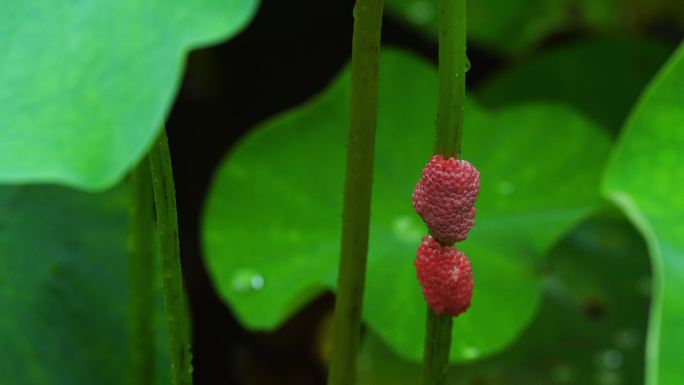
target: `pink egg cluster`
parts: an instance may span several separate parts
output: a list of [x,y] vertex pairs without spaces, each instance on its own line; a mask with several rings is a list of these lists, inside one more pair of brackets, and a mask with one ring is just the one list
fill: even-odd
[[430,308],[437,314],[447,314],[455,316],[465,311],[470,307],[473,285],[472,271],[470,263],[464,254],[451,246],[443,246],[437,242],[430,236],[424,236],[417,252],[417,257],[414,263],[417,271],[418,279],[421,285],[423,294]]
[[444,245],[465,240],[470,229],[473,225],[476,212],[474,205],[479,191],[479,173],[475,167],[467,161],[451,158],[445,159],[438,155],[434,155],[424,169],[421,178],[416,187],[413,196],[413,206],[415,210],[422,218],[430,230],[432,236]]
[[476,211],[474,206],[479,190],[479,173],[475,167],[467,161],[450,158],[446,159],[439,155],[434,155],[423,170],[422,176],[415,189],[413,196],[413,207],[427,225],[431,236],[425,236],[417,252],[415,263],[417,274],[426,302],[435,313],[456,316],[470,308],[473,285],[472,269],[469,261],[465,255],[454,247],[453,243],[465,240],[474,223]]

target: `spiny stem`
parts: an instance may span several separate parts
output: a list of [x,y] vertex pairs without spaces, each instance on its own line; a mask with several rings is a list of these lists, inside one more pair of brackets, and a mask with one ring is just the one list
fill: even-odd
[[351,385],[355,382],[357,352],[358,348],[367,254],[376,121],[378,82],[378,62],[383,6],[383,0],[357,0],[354,11],[355,18],[352,45],[352,81],[350,105],[350,122],[348,140],[340,261],[333,331],[332,353],[328,379],[328,385]]
[[154,266],[153,203],[150,170],[147,161],[142,161],[132,172],[127,183],[130,190],[130,217],[128,241],[129,303],[128,325],[129,333],[128,385],[153,385],[155,364],[154,337],[153,322],[155,289],[154,285],[155,271]]
[[165,131],[163,129],[158,140],[149,153],[149,161],[151,169],[157,219],[157,229],[159,238],[162,275],[162,286],[167,325],[169,333],[169,345],[172,369],[172,385],[192,385],[192,379],[189,316],[185,298],[180,259],[175,191],[168,142]]
[[[461,158],[461,144],[465,98],[466,44],[466,0],[438,0],[439,26],[439,82],[438,109],[435,132],[435,153],[447,157]],[[423,385],[441,385],[445,383],[447,371],[452,329],[452,317],[448,315],[441,316],[436,314],[428,307],[427,313],[425,348],[424,352]]]

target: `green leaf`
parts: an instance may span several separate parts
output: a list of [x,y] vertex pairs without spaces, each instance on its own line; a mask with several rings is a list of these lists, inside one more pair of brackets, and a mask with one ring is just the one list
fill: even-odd
[[[257,128],[236,146],[219,170],[210,192],[203,222],[203,239],[207,266],[218,291],[248,328],[272,329],[323,289],[335,287],[339,242],[342,187],[348,115],[349,73],[345,70],[322,96]],[[471,311],[455,320],[453,358],[472,359],[500,350],[513,341],[534,314],[539,300],[541,285],[539,270],[545,252],[558,238],[599,204],[598,180],[609,142],[600,130],[570,110],[557,105],[529,104],[498,111],[488,111],[471,102],[467,107],[463,148],[465,157],[480,169],[482,177],[477,222],[468,240],[461,245],[472,261],[476,287]],[[379,105],[370,246],[363,320],[404,357],[420,359],[422,355],[425,307],[413,265],[415,251],[426,229],[411,207],[411,195],[422,168],[431,154],[436,100],[436,74],[432,66],[406,53],[388,50],[381,58]]]
[[[127,333],[127,258],[126,251],[127,207],[126,190],[121,188],[101,194],[87,194],[56,187],[2,187],[0,191],[0,318],[0,383],[16,385],[62,385],[85,384],[116,385],[125,384],[128,354]],[[157,368],[156,385],[169,384],[169,368],[163,313],[159,296],[155,330],[159,331],[157,338]]]
[[618,132],[639,94],[667,58],[674,48],[654,41],[621,39],[605,39],[588,41],[566,45],[544,53],[524,63],[495,75],[476,91],[479,100],[489,106],[499,107],[525,101],[550,101],[566,103],[582,112],[614,133]]
[[[468,35],[469,39],[480,45],[497,50],[508,51],[520,49],[537,42],[550,33],[561,30],[567,23],[568,16],[562,6],[565,0],[528,0],[523,3],[498,0],[479,0],[467,2]],[[388,0],[386,4],[388,12],[404,22],[415,27],[420,31],[430,36],[436,37],[438,25],[437,16],[437,2],[428,0]]]
[[40,0],[4,1],[0,11],[0,142],[0,183],[26,183],[45,182],[65,184],[88,190],[100,190],[114,185],[140,159],[159,132],[179,85],[185,54],[191,49],[219,42],[235,34],[246,25],[256,10],[258,0],[200,0],[189,3],[181,0],[158,0],[141,2],[132,0],[53,1],[48,5]]
[[[629,1],[607,0],[530,0],[517,1],[496,0],[467,1],[468,11],[467,19],[469,40],[481,47],[505,53],[518,53],[542,42],[554,34],[583,32],[584,35],[616,35],[615,31],[627,32],[638,31],[643,28],[666,21],[684,26],[684,12],[678,0],[639,0]],[[387,0],[386,5],[388,13],[424,34],[433,38],[437,37],[437,2],[430,0]]]
[[682,329],[684,322],[684,301],[680,298],[684,290],[684,176],[684,44],[682,44],[643,94],[630,116],[608,167],[603,185],[605,195],[624,211],[644,235],[648,243],[654,269],[654,298],[651,309],[647,353],[647,385],[684,383],[684,369],[681,364],[681,348],[684,344]]
[[[643,359],[649,297],[647,287],[650,269],[647,250],[643,240],[624,218],[608,218],[603,216],[589,220],[577,228],[550,252],[548,266],[544,273],[545,295],[537,316],[518,341],[500,354],[476,363],[452,366],[446,383],[453,384],[525,385],[530,384],[610,384],[643,385]],[[404,385],[416,385],[420,383],[421,364],[403,360],[387,348],[374,333],[366,333],[360,356],[357,385],[381,384]]]

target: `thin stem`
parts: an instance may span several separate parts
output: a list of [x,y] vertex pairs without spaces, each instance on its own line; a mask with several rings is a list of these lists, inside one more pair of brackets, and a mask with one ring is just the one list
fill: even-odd
[[448,361],[451,342],[451,334],[453,317],[449,315],[436,315],[428,306],[427,313],[426,333],[424,357],[423,378],[423,385],[429,385],[444,384],[445,382],[448,369]]
[[150,151],[149,158],[157,217],[157,225],[160,247],[162,278],[162,288],[169,334],[169,345],[172,369],[172,384],[177,385],[192,385],[192,375],[188,309],[186,303],[181,269],[175,191],[169,149],[165,130],[162,130],[159,139]]
[[355,382],[357,352],[358,348],[367,254],[376,122],[378,83],[378,59],[383,8],[383,0],[357,0],[354,10],[354,28],[352,44],[352,80],[350,104],[350,122],[348,138],[341,249],[333,334],[332,353],[328,379],[328,385],[349,385]]
[[150,171],[147,162],[143,161],[134,169],[129,178],[130,198],[130,218],[128,242],[129,298],[129,356],[128,381],[129,385],[152,385],[154,378],[155,361],[153,319],[155,290],[154,285],[155,272],[154,267],[153,212],[153,203]]
[[[447,157],[461,158],[461,144],[465,98],[466,44],[466,0],[438,0],[439,24],[439,81],[438,110],[435,133],[435,153]],[[442,316],[436,314],[428,308],[424,357],[423,380],[423,385],[440,385],[445,383],[448,366],[448,362],[452,330],[452,317],[448,315]]]
[[466,0],[438,0],[439,24],[439,82],[438,109],[435,136],[435,153],[448,157],[460,158],[465,96],[466,46]]

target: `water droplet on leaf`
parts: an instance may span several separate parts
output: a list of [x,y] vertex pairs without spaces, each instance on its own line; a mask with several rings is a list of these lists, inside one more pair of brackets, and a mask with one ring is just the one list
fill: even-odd
[[625,329],[615,333],[613,340],[617,347],[624,350],[631,350],[635,348],[639,345],[640,339],[640,334],[637,330],[633,329]]
[[464,348],[463,347],[462,354],[463,356],[468,359],[473,359],[479,357],[481,353],[479,348],[472,346],[468,346]]
[[251,269],[243,268],[245,269],[240,269],[235,272],[231,281],[233,290],[242,293],[261,290],[264,286],[265,282],[263,275]]
[[393,233],[400,239],[409,243],[419,243],[425,231],[418,219],[403,215],[395,218],[392,224]]
[[605,351],[602,355],[602,359],[603,365],[609,369],[615,370],[621,367],[624,360],[623,355],[619,350],[614,349],[610,349]]

